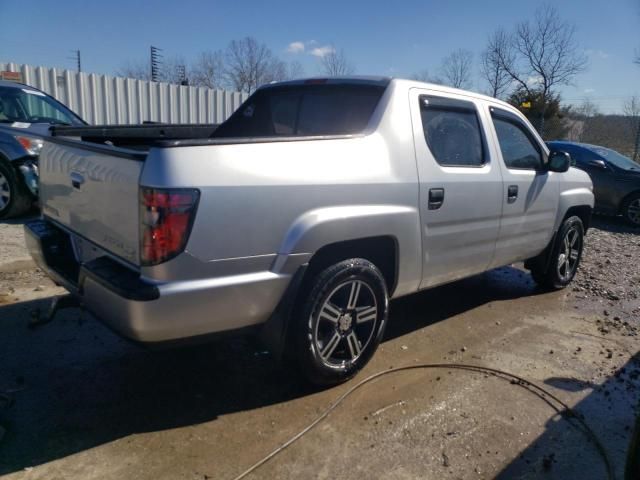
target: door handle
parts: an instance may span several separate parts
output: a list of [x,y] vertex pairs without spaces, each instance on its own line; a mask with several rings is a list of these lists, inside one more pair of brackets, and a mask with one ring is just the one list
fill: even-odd
[[72,185],[75,189],[80,189],[82,184],[86,181],[83,175],[77,172],[70,172],[70,177]]
[[515,202],[518,196],[518,186],[516,185],[509,185],[507,195],[508,203],[512,203]]
[[444,201],[444,195],[445,193],[444,188],[430,188],[428,195],[428,206],[429,210],[439,209],[442,205]]

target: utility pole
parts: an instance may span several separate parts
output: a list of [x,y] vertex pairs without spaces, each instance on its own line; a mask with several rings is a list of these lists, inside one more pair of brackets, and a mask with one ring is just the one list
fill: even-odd
[[180,65],[176,68],[178,68],[178,70],[180,85],[184,86],[188,86],[189,84],[188,77],[187,79],[186,72],[186,66],[184,65]]
[[75,60],[78,72],[81,72],[81,53],[79,49],[77,50],[72,50],[73,56],[71,57],[67,57],[70,59]]
[[163,50],[151,45],[150,50],[150,59],[151,77],[151,81],[158,82],[160,77],[160,66],[162,62],[162,56],[159,52]]

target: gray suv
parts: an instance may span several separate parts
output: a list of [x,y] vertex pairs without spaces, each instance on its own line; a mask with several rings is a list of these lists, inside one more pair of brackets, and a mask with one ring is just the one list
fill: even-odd
[[38,194],[38,156],[43,144],[41,135],[48,135],[50,125],[72,125],[77,126],[86,125],[83,120],[58,101],[38,89],[22,84],[0,80],[0,219],[15,217],[30,209]]

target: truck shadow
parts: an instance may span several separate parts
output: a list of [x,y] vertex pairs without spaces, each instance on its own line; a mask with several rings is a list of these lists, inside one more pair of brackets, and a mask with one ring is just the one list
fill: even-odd
[[624,470],[629,454],[628,450],[633,431],[635,416],[638,412],[640,393],[640,351],[625,364],[619,368],[607,369],[609,374],[602,383],[592,384],[564,378],[550,378],[545,381],[545,387],[552,386],[551,391],[562,398],[568,396],[560,390],[571,392],[582,390],[588,393],[572,410],[581,416],[604,449],[613,471],[613,477],[608,474],[605,461],[594,441],[587,436],[576,421],[566,416],[557,415],[547,420],[544,433],[531,443],[509,464],[497,475],[496,479],[505,480],[514,478],[525,479],[569,479],[574,478],[598,480],[612,478],[638,478],[624,476]]
[[497,269],[422,292],[404,297],[392,302],[392,317],[389,321],[385,336],[385,341],[402,336],[425,326],[425,317],[429,325],[476,308],[489,302],[507,300],[512,300],[523,297],[530,297],[546,293],[538,288],[528,272],[514,267],[503,267]]
[[[53,323],[35,330],[27,329],[27,323],[34,309],[46,310],[46,299],[0,306],[0,392],[6,392],[7,397],[0,396],[0,423],[6,431],[0,442],[0,475],[39,465],[137,433],[156,431],[209,422],[222,415],[279,403],[310,394],[310,390],[247,339],[237,339],[216,344],[162,351],[147,351],[120,339],[87,314],[74,309],[63,311]],[[386,340],[423,328],[490,301],[516,298],[537,293],[526,273],[509,267],[399,300],[394,307]]]

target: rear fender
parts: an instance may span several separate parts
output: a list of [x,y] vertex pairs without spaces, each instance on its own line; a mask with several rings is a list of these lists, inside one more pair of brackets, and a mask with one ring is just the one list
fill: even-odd
[[333,243],[370,237],[391,236],[397,241],[399,254],[398,263],[398,282],[395,292],[396,296],[414,291],[419,283],[422,273],[420,223],[419,213],[415,208],[395,205],[358,205],[321,208],[310,211],[297,218],[287,231],[281,244],[273,270],[278,271],[291,256],[296,257],[304,253],[309,258],[322,247]]

